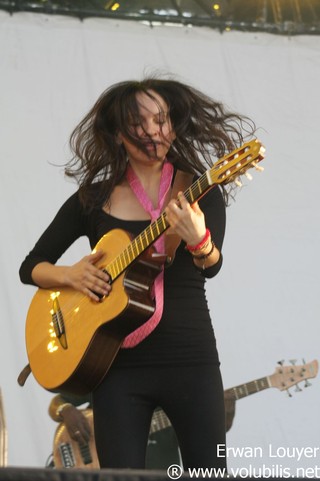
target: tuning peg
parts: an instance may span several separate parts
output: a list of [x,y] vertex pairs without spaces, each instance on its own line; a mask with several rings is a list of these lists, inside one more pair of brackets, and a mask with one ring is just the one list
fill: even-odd
[[300,392],[303,390],[299,387],[298,383],[295,388],[295,392]]
[[[303,376],[306,371],[306,369],[307,368],[303,367],[301,369],[301,376]],[[305,365],[306,363],[304,357],[302,360],[302,364]]]
[[264,168],[256,163],[257,162],[252,162],[252,164],[256,170],[261,172],[264,171]]
[[280,360],[279,362],[278,360],[278,364],[282,366],[284,362],[284,360]]
[[242,183],[239,178],[238,176],[234,181],[235,183],[238,187],[242,187],[243,184]]
[[288,397],[292,397],[292,395],[289,390],[290,389],[285,390],[287,391]]
[[[288,361],[293,365],[291,366],[296,366],[295,365],[297,361],[296,359],[292,359]],[[295,370],[294,367],[292,368],[291,369],[292,374]]]
[[305,386],[305,388],[311,386],[312,384],[307,380],[305,380],[304,388]]
[[247,178],[247,179],[251,181],[253,179],[252,175],[248,172],[246,172],[245,175]]

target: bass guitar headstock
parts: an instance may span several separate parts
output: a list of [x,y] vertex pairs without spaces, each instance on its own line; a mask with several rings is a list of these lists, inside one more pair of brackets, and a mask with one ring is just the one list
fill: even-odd
[[313,378],[317,376],[318,372],[319,365],[317,359],[309,363],[300,365],[295,365],[295,361],[291,361],[292,365],[283,366],[283,361],[279,362],[280,366],[276,368],[275,373],[269,377],[269,381],[272,387],[277,388],[282,391],[287,390],[289,395],[291,396],[288,390],[290,387],[295,386],[297,391],[301,391],[301,389],[298,385],[299,383],[304,382],[304,387],[308,387],[310,384],[308,379]]

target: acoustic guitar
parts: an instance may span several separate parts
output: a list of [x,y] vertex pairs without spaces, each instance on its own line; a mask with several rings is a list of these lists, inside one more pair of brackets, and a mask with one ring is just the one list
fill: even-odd
[[[269,388],[276,388],[281,391],[288,390],[295,385],[297,391],[303,390],[297,385],[303,381],[306,387],[310,385],[308,379],[316,377],[318,373],[318,360],[312,362],[298,366],[293,365],[287,366],[280,365],[275,371],[274,374],[251,381],[228,389],[224,391],[226,397],[230,399],[237,400]],[[55,432],[53,454],[54,464],[56,468],[99,468],[99,464],[97,456],[94,438],[93,415],[91,409],[86,409],[82,411],[89,423],[92,435],[88,444],[84,445],[80,445],[70,437],[66,427],[64,423],[60,423]],[[158,432],[167,428],[171,427],[171,423],[165,412],[161,409],[157,409],[153,415],[150,427],[150,434]]]
[[[53,392],[64,392],[82,395],[89,393],[102,381],[113,361],[125,337],[148,320],[155,310],[152,294],[153,281],[162,268],[167,256],[156,254],[152,245],[169,227],[165,211],[153,222],[135,238],[125,231],[118,229],[112,230],[102,237],[95,247],[106,253],[96,265],[109,274],[113,289],[109,296],[101,298],[101,302],[95,303],[85,295],[70,288],[38,289],[31,302],[26,319],[26,348],[32,373],[39,384],[44,388]],[[209,189],[218,184],[225,184],[234,181],[252,167],[262,170],[258,164],[264,157],[264,148],[258,140],[252,140],[219,160],[183,193],[191,204],[200,199]]]

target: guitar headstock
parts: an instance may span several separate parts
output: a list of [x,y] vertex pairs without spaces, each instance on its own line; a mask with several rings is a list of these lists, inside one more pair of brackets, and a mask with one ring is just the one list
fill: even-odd
[[[316,377],[318,372],[318,362],[319,361],[315,360],[307,364],[299,365],[291,364],[293,365],[284,366],[280,362],[281,366],[277,367],[273,375],[269,376],[269,380],[272,387],[276,387],[282,391],[287,390],[291,387],[294,386],[303,381],[305,382],[305,387],[309,386],[308,379]],[[296,390],[301,390],[297,385],[298,389]]]
[[215,163],[210,171],[210,175],[212,183],[226,184],[233,181],[234,181],[240,185],[242,184],[238,181],[238,177],[246,173],[249,169],[254,167],[258,170],[263,170],[263,168],[258,165],[264,158],[265,149],[259,140],[255,139],[244,144],[239,148],[226,155]]

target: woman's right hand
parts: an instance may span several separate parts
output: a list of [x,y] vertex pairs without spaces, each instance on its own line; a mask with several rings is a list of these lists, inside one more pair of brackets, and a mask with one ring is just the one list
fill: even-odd
[[32,272],[32,277],[36,285],[43,288],[71,287],[76,290],[83,293],[95,302],[99,302],[103,296],[108,296],[111,290],[110,280],[110,276],[100,268],[95,265],[103,256],[104,252],[100,250],[84,257],[78,262],[70,266],[60,266],[54,265],[48,262],[41,262],[35,266]]
[[80,261],[73,265],[65,268],[64,277],[65,275],[64,284],[87,295],[91,299],[94,301],[100,301],[102,296],[108,296],[111,290],[110,279],[109,275],[100,268],[96,267],[95,264],[103,257],[104,252],[100,250],[84,257]]

